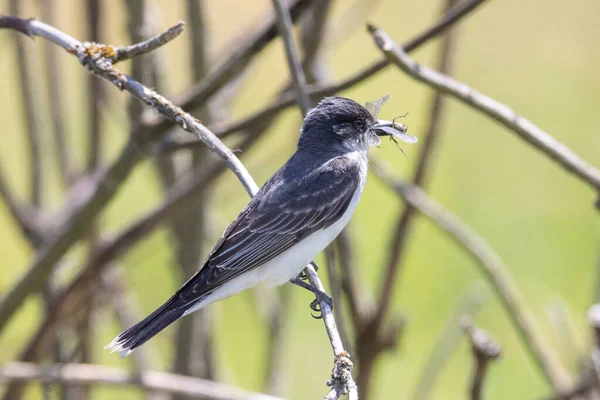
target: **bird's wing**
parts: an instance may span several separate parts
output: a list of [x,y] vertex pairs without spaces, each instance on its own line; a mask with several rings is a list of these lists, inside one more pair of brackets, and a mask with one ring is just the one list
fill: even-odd
[[326,228],[339,219],[346,210],[360,184],[361,175],[358,165],[349,165],[338,159],[333,159],[308,175],[305,179],[290,182],[280,181],[266,184],[264,193],[259,192],[226,231],[220,241],[216,244],[202,269],[181,288],[178,294],[179,306],[194,303],[225,283],[269,261],[316,231]]

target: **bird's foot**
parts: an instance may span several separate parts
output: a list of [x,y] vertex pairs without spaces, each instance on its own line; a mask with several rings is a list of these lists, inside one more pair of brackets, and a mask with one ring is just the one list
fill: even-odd
[[311,302],[310,307],[313,311],[317,312],[317,315],[311,314],[315,319],[322,319],[323,315],[321,306],[321,302],[325,302],[333,310],[333,300],[331,296],[312,285],[308,283],[303,281],[300,274],[289,282],[306,289],[310,291],[314,294],[316,298]]
[[[299,278],[305,281],[309,280],[308,279],[308,276],[305,271],[306,270],[301,270],[303,271],[299,274]],[[310,264],[314,269],[317,273],[319,267],[318,266],[313,260]]]

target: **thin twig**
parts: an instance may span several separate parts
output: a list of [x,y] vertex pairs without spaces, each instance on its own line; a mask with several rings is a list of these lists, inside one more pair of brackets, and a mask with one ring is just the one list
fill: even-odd
[[523,297],[513,279],[497,253],[483,238],[456,216],[450,213],[418,187],[395,179],[391,176],[390,172],[375,160],[371,160],[372,170],[376,176],[421,213],[433,221],[437,227],[444,231],[474,259],[488,281],[495,291],[512,322],[521,339],[522,343],[532,357],[540,372],[551,386],[556,390],[563,388],[568,381],[568,376],[558,361],[553,351],[545,343],[533,315],[523,302]]
[[45,366],[41,366],[31,363],[13,362],[0,367],[0,381],[7,382],[29,382],[35,380],[66,384],[123,386],[140,387],[146,390],[194,396],[202,396],[209,399],[220,400],[282,400],[280,398],[258,393],[248,392],[238,388],[215,382],[163,372],[150,371],[139,373],[130,373],[125,370],[97,365],[89,364],[64,364]]
[[311,107],[311,101],[306,91],[306,79],[300,63],[293,37],[292,30],[292,24],[290,16],[283,4],[281,0],[272,0],[273,6],[276,12],[277,18],[277,22],[279,33],[283,40],[285,50],[289,69],[292,77],[293,86],[296,93],[296,100],[304,117]]
[[471,345],[471,348],[475,363],[470,386],[470,400],[481,400],[483,397],[483,385],[489,363],[495,360],[500,356],[501,352],[500,346],[484,331],[476,327],[469,316],[464,316],[461,323],[463,330],[468,337]]
[[146,40],[145,41],[128,46],[122,46],[114,47],[114,54],[111,58],[112,63],[115,64],[118,62],[130,59],[153,51],[166,44],[179,36],[184,30],[184,21],[180,21],[165,32],[164,32]]
[[382,30],[370,25],[368,29],[371,33],[376,44],[386,56],[392,62],[410,76],[475,108],[499,122],[567,170],[597,190],[600,190],[600,170],[590,164],[566,146],[528,120],[518,115],[510,108],[456,80],[428,67],[418,64]]

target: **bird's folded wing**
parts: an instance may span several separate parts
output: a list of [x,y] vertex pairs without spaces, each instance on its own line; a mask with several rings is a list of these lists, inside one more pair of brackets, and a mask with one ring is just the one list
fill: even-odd
[[358,165],[342,169],[326,164],[304,179],[284,184],[266,184],[264,193],[259,193],[231,225],[213,249],[207,261],[200,271],[179,290],[179,299],[188,304],[197,301],[230,280],[269,261],[318,230],[327,228],[341,217],[346,210],[360,184],[360,176]]

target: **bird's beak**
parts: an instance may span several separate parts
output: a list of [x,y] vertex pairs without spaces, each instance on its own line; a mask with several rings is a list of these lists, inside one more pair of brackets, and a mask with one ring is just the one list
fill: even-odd
[[419,140],[415,137],[406,133],[408,128],[405,125],[389,121],[383,120],[378,120],[377,123],[373,124],[371,128],[377,136],[390,136],[393,138],[397,138],[407,143],[415,143]]

